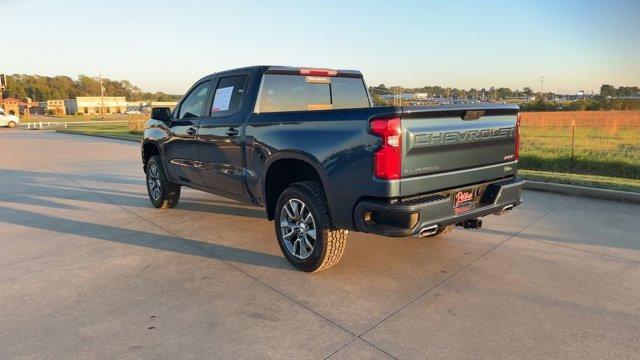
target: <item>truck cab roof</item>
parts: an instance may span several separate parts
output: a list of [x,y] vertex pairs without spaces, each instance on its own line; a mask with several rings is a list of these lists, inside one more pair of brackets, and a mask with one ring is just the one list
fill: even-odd
[[311,67],[297,67],[273,65],[256,65],[254,66],[250,66],[225,70],[213,73],[202,78],[201,80],[214,76],[242,71],[246,71],[264,73],[294,74],[302,75],[303,71],[326,72],[333,75],[330,76],[355,77],[363,77],[362,73],[358,70],[340,69],[334,69]]

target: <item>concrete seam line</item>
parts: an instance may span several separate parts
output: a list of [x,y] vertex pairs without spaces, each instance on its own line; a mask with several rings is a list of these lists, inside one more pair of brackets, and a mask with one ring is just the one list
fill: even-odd
[[326,360],[330,358],[334,355],[342,350],[359,338],[356,336],[355,336],[345,344],[341,346],[336,350],[327,356],[322,359]]
[[608,200],[635,203],[640,203],[640,193],[608,189],[604,189],[574,185],[527,180],[525,182],[525,189],[543,191],[562,194]]
[[338,349],[330,354],[330,355],[324,358],[324,360],[326,360],[330,358],[341,351],[342,350],[358,339],[377,350],[391,358],[397,360],[398,358],[394,356],[383,350],[377,346],[360,337],[361,336],[356,336]]
[[56,170],[47,165],[41,163],[34,159],[24,155],[33,161],[50,170],[89,190],[110,203],[142,220],[155,226],[173,236],[180,239],[185,240],[185,245],[203,252],[207,254],[226,265],[238,271],[248,277],[277,293],[286,298],[324,320],[357,338],[356,334],[324,316],[316,311],[308,307],[284,293],[238,267],[227,261],[218,257],[214,254],[204,249],[186,242],[186,239],[156,223],[139,215],[132,211],[125,208],[91,188]]
[[476,262],[519,234],[545,217],[566,203],[563,201],[550,210],[508,237],[504,240],[491,248],[477,257],[469,263],[434,285],[432,287],[421,293],[413,299],[396,310],[365,331],[362,334],[358,335],[360,337],[371,331],[379,325],[398,313],[424,296],[434,289],[440,286],[459,273],[465,270]]
[[364,339],[359,336],[358,337],[358,338],[367,344],[385,354],[391,358],[397,360],[398,358],[383,350],[379,347]]

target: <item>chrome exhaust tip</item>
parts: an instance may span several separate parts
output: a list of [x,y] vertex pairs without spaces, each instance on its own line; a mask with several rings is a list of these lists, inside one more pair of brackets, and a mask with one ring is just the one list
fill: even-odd
[[500,212],[496,213],[496,215],[502,215],[511,210],[515,207],[514,206],[513,204],[505,206],[504,206]]
[[438,225],[432,225],[421,229],[418,235],[420,237],[422,237],[432,235],[436,233],[438,231],[439,227]]

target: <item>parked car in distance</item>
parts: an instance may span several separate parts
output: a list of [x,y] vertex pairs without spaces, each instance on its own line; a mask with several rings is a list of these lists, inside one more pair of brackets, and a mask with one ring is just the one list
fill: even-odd
[[125,114],[128,115],[138,115],[142,114],[142,112],[138,110],[132,109],[133,110],[129,110],[125,111]]
[[11,114],[5,114],[4,109],[0,108],[0,127],[7,127],[12,128],[16,126],[20,123],[19,117],[15,115]]
[[[284,256],[298,269],[309,272],[324,270],[336,264],[344,252],[349,230],[394,237],[413,236],[424,237],[444,234],[457,225],[467,228],[480,228],[483,216],[507,212],[522,202],[521,191],[524,181],[517,177],[519,119],[517,106],[501,104],[460,104],[429,107],[373,107],[362,75],[359,71],[266,66],[255,66],[212,74],[197,81],[172,111],[168,108],[154,108],[145,129],[142,144],[142,159],[150,201],[156,208],[171,208],[178,204],[182,185],[263,207],[267,219],[274,220],[275,234]],[[247,230],[238,228],[238,237]]]

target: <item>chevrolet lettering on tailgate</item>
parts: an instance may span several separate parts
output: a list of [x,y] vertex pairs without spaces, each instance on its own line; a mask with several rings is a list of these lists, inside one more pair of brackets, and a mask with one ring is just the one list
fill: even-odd
[[515,127],[509,127],[507,128],[498,128],[482,129],[462,131],[440,132],[435,132],[417,135],[415,138],[415,146],[435,146],[449,144],[467,143],[472,142],[499,139],[504,139],[513,138],[515,135]]

